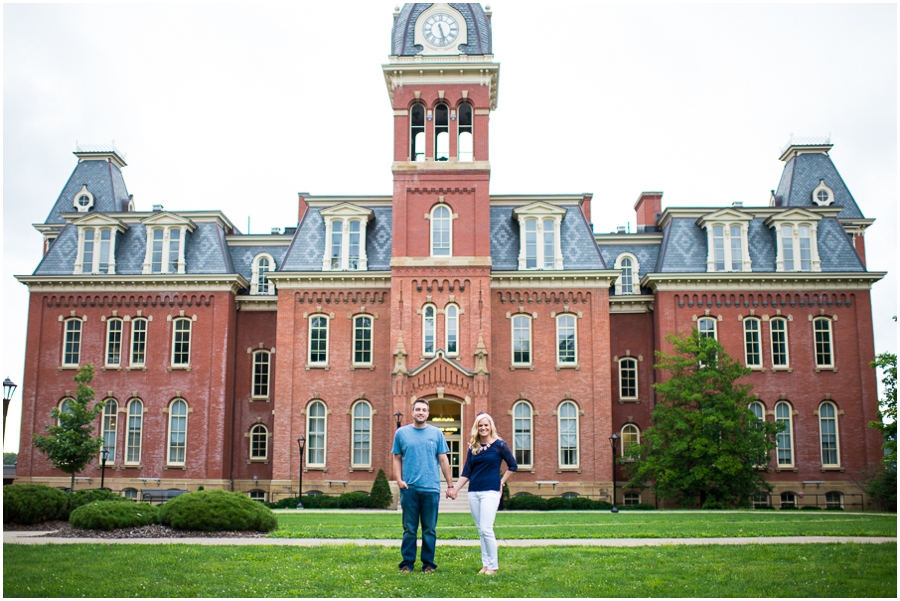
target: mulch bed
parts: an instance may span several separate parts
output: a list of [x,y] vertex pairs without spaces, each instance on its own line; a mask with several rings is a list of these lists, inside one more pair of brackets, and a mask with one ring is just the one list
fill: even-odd
[[70,538],[100,538],[111,539],[134,538],[264,538],[266,533],[254,531],[224,531],[214,532],[177,530],[167,526],[157,524],[136,528],[123,528],[110,531],[100,530],[86,530],[74,528],[67,521],[52,521],[39,524],[29,525],[3,524],[3,531],[51,531],[39,536]]

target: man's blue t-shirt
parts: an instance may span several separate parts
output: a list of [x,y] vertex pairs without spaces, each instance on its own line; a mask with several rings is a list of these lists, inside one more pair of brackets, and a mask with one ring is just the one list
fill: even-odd
[[438,428],[426,424],[425,428],[416,428],[410,424],[396,430],[392,451],[392,454],[400,455],[402,459],[402,478],[412,490],[441,492],[439,455],[448,453],[449,449],[443,434]]

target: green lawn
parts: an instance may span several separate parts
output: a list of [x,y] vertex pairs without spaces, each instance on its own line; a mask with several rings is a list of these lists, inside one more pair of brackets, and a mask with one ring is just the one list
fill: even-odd
[[[828,512],[751,511],[741,512],[623,512],[616,514],[605,512],[575,511],[571,512],[499,512],[495,525],[496,536],[501,539],[580,538],[669,538],[788,536],[897,536],[897,516],[893,514]],[[402,530],[400,513],[348,513],[320,512],[278,513],[279,529],[270,536],[281,538],[328,538],[399,539]],[[439,539],[478,539],[472,516],[466,513],[444,513],[439,518],[437,533]]]
[[493,577],[477,576],[481,558],[477,548],[438,546],[436,575],[397,574],[398,548],[345,546],[322,547],[78,544],[32,546],[8,544],[4,546],[3,595],[7,597],[568,597],[896,597],[897,549],[896,544],[719,545],[621,548],[573,547],[545,548],[500,548],[501,573]]

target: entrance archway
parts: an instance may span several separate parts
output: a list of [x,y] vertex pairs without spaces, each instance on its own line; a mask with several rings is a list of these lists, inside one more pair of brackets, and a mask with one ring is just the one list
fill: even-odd
[[458,479],[462,471],[461,467],[464,456],[468,434],[463,426],[463,405],[458,402],[444,398],[429,400],[430,412],[428,423],[438,428],[443,432],[449,448],[448,459],[450,463],[452,476],[454,480]]

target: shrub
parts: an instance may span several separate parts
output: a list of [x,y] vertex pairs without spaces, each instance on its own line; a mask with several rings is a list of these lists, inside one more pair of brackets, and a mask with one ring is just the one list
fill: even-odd
[[91,502],[80,506],[73,510],[68,521],[73,527],[83,529],[106,530],[139,527],[156,523],[158,510],[148,503],[120,502],[106,500]]
[[547,499],[546,508],[548,510],[566,510],[571,509],[572,499],[568,498],[560,497],[552,497]]
[[73,492],[68,499],[68,509],[69,513],[82,506],[97,501],[117,501],[129,503],[133,503],[133,501],[106,489],[91,489],[89,490],[81,490]]
[[759,506],[752,508],[755,510],[773,510],[777,509],[775,507],[771,505],[766,505],[768,506]]
[[539,496],[528,494],[515,496],[509,499],[508,506],[508,510],[547,510],[547,500]]
[[29,525],[57,519],[66,519],[68,515],[68,495],[62,491],[48,486],[31,484],[5,486],[3,490],[3,522],[24,525]]
[[503,510],[508,509],[508,505],[510,497],[510,492],[508,484],[504,483],[502,488],[501,495],[501,499],[500,503],[499,510]]
[[844,511],[844,508],[839,506],[831,506],[824,508],[829,511]]
[[268,507],[241,494],[218,490],[205,490],[180,495],[159,507],[159,522],[181,530],[218,531],[253,530],[267,532],[277,528],[277,519]]
[[802,510],[821,510],[822,508],[818,506],[811,505],[807,505],[800,508]]
[[380,509],[387,509],[391,504],[393,499],[389,484],[383,469],[379,469],[371,490],[369,497],[370,507]]
[[594,503],[594,508],[598,510],[608,510],[612,508],[612,504],[606,501],[599,500]]
[[338,506],[343,509],[370,508],[371,504],[369,494],[363,491],[355,491],[341,494],[338,500]]
[[781,507],[780,510],[783,511],[788,511],[799,510],[799,507],[793,506],[789,507]]
[[[312,496],[303,496],[303,504],[304,508],[315,509],[333,509],[340,508],[340,501],[339,497],[336,497],[324,495],[316,495]],[[295,502],[294,507],[297,506]]]
[[653,505],[648,503],[638,503],[638,504],[627,506],[617,507],[621,510],[654,510],[657,508]]

